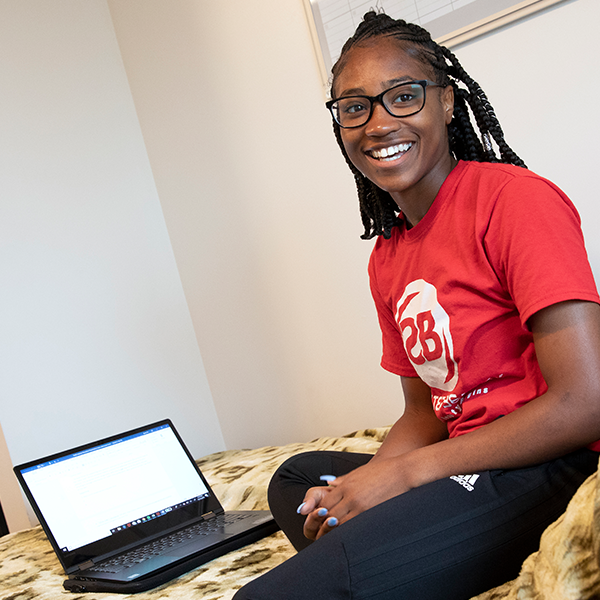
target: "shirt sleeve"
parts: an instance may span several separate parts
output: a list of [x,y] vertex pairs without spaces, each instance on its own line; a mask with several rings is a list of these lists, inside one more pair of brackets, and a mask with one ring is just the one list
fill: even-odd
[[380,293],[377,284],[376,270],[374,264],[374,252],[369,263],[369,274],[371,291],[377,312],[382,335],[382,354],[381,365],[384,369],[397,375],[409,377],[418,377],[418,376],[412,364],[406,355],[400,331],[394,317],[393,308],[389,304],[385,302]]
[[501,282],[512,298],[519,312],[522,324],[526,326],[527,320],[537,311],[559,302],[570,300],[600,301],[586,251],[579,216],[575,207],[563,192],[552,183],[533,174],[515,178],[507,183],[500,192],[490,217],[489,227],[485,237],[485,246],[490,262]]

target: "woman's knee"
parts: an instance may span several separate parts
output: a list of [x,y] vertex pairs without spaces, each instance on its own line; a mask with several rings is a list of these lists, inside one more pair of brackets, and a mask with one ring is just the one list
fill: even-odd
[[335,451],[309,451],[292,456],[280,465],[274,474],[270,482],[268,492],[270,498],[286,489],[295,488],[299,490],[327,484],[320,478],[325,475],[339,476],[347,473],[369,461],[373,455]]
[[312,451],[298,454],[289,458],[280,465],[272,477],[271,481],[290,480],[294,480],[301,483],[313,484],[313,479],[315,475],[320,469],[320,464],[325,461],[324,453],[319,451]]

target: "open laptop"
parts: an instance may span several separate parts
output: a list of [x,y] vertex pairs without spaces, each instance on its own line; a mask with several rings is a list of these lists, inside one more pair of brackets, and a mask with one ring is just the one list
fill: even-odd
[[278,528],[269,511],[239,511],[225,512],[169,419],[152,424],[14,467],[15,472],[69,579],[63,584],[66,589],[76,592],[99,591],[130,593],[150,589],[186,572],[201,564],[275,532]]

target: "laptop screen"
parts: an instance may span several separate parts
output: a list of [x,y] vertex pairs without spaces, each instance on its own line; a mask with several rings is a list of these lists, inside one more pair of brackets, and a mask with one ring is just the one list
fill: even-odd
[[[177,513],[179,509],[207,503],[199,501],[211,495],[208,488],[168,422],[161,422],[150,428],[129,433],[117,438],[111,438],[96,446],[79,448],[68,454],[54,456],[45,461],[20,469],[21,475],[54,538],[58,550],[64,555],[102,539],[112,537],[128,539],[119,532],[133,529],[137,531],[150,530],[143,525],[153,520],[173,524],[170,513]],[[161,529],[154,522],[151,531]],[[198,516],[198,511],[192,511],[193,516]]]

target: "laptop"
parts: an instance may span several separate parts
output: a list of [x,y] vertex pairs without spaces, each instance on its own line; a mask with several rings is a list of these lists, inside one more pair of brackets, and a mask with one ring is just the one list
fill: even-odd
[[75,592],[100,591],[123,593],[143,591],[164,583],[204,563],[273,533],[279,529],[269,511],[237,511],[225,512],[169,419],[152,424],[14,467],[15,472],[68,577],[63,584],[65,589]]

